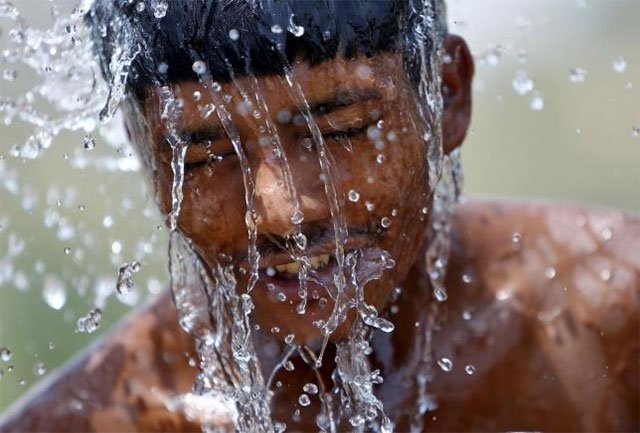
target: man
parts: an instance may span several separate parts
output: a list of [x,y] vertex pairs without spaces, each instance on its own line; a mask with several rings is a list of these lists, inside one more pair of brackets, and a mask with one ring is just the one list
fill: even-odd
[[[352,338],[360,321],[382,329],[371,332],[369,361],[385,381],[372,387],[396,431],[541,430],[578,431],[635,431],[639,427],[638,314],[640,223],[621,212],[585,210],[562,205],[470,201],[457,205],[449,215],[444,192],[434,191],[442,167],[435,148],[453,162],[470,122],[473,63],[464,40],[443,33],[444,12],[437,2],[266,2],[174,1],[164,15],[145,2],[98,1],[89,17],[106,77],[117,78],[115,46],[133,41],[148,52],[133,61],[127,82],[126,125],[151,176],[159,205],[210,275],[217,279],[220,266],[231,266],[238,293],[250,292],[253,308],[250,317],[259,360],[267,376],[288,347],[302,347],[323,358],[313,369],[301,348],[268,381],[272,391],[271,416],[292,431],[317,431],[325,390],[310,389],[306,384],[340,385],[340,346]],[[212,402],[189,393],[197,373],[193,340],[179,328],[178,315],[167,293],[128,317],[117,329],[17,403],[0,423],[0,431],[199,431],[201,423],[228,425],[229,421],[215,411]],[[369,266],[380,273],[365,286],[340,282],[340,276],[352,276]],[[183,326],[199,338],[199,330],[187,323],[180,298],[185,288],[174,288]],[[440,71],[432,69],[439,49],[445,50]],[[393,259],[377,269],[371,255]],[[363,427],[351,418],[339,430]],[[448,182],[455,186],[455,170],[444,171]],[[434,84],[441,93],[443,112],[439,113]]]

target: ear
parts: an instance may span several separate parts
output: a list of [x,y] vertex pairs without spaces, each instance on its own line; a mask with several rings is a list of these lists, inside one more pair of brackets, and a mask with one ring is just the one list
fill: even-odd
[[471,86],[474,73],[474,63],[468,47],[464,39],[456,35],[448,35],[444,44],[445,53],[442,70],[443,120],[443,148],[446,155],[460,146],[466,135],[471,119],[472,93]]

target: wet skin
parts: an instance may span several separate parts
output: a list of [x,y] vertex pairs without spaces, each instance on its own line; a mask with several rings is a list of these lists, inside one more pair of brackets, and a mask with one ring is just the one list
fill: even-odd
[[[377,391],[399,431],[406,431],[416,399],[416,365],[430,318],[439,317],[440,326],[434,329],[433,351],[436,359],[447,356],[455,362],[451,373],[436,368],[430,388],[439,407],[425,415],[425,431],[499,430],[638,431],[639,358],[638,316],[640,225],[636,219],[614,211],[587,211],[567,206],[473,202],[457,206],[453,222],[453,249],[446,282],[450,298],[436,310],[422,260],[428,221],[419,218],[430,194],[424,182],[420,135],[401,129],[416,113],[401,91],[409,88],[392,56],[380,56],[375,62],[334,60],[306,74],[306,65],[298,64],[296,73],[307,98],[320,100],[343,85],[384,95],[372,102],[379,108],[385,128],[396,130],[403,146],[386,146],[386,162],[377,165],[375,148],[366,135],[351,137],[353,154],[338,141],[327,140],[341,173],[336,188],[344,201],[345,217],[350,228],[367,228],[365,242],[389,250],[397,261],[394,271],[366,289],[367,297],[396,324],[394,333],[373,335],[373,366],[381,369],[385,381]],[[120,329],[16,405],[0,425],[0,431],[198,431],[200,418],[167,409],[166,398],[187,391],[197,372],[185,362],[184,353],[193,354],[192,343],[179,328],[168,296],[163,296],[142,312],[134,313]],[[242,181],[237,159],[190,167],[186,174],[184,203],[179,222],[180,228],[193,239],[202,257],[211,265],[220,251],[239,259],[247,248]],[[291,201],[282,185],[280,167],[249,142],[258,128],[241,115],[234,123],[244,139],[256,182],[260,234],[283,237],[291,232]],[[265,286],[257,285],[252,294],[256,303],[254,315],[262,330],[258,347],[265,365],[275,360],[266,353],[290,330],[303,342],[315,341],[320,334],[311,321],[326,314],[318,303],[310,303],[307,314],[297,315],[294,305],[272,301]],[[460,39],[449,38],[447,47],[454,61],[444,67],[446,106],[443,127],[446,151],[460,145],[469,122],[472,66],[468,52]],[[295,182],[299,188],[307,230],[330,227],[326,199],[314,151],[300,146],[293,127],[279,125]],[[316,431],[317,395],[298,422],[290,419],[303,385],[315,379],[302,360],[294,359],[295,372],[281,372],[275,377],[286,385],[275,390],[274,417],[286,421],[292,431]],[[158,197],[165,211],[169,211],[171,173],[168,167],[169,152],[161,136],[163,129],[150,103],[147,115],[155,129],[153,161]],[[262,93],[269,96],[269,106],[295,107],[278,79],[260,78]],[[394,207],[398,211],[387,231],[366,225],[389,215]],[[387,307],[391,292],[398,285],[403,288],[395,315]],[[196,106],[185,99],[185,119],[200,122],[199,115],[188,115]],[[373,70],[370,80],[353,72],[355,67],[365,65]],[[358,190],[361,199],[355,205],[344,198],[351,188]],[[176,86],[188,96],[198,87],[191,82]],[[344,122],[368,114],[369,105],[361,113],[344,114]],[[331,355],[321,372],[330,384]],[[203,157],[193,150],[187,161],[197,163]],[[364,206],[364,200],[374,200],[376,207],[370,213]],[[522,233],[522,244],[512,243],[513,232]],[[86,403],[79,412],[71,403],[74,398]],[[472,376],[463,370],[468,363],[476,367]],[[267,330],[279,325],[283,330],[274,336]],[[338,113],[332,113],[332,125],[343,120]],[[335,84],[319,85],[317,76]],[[372,185],[367,182],[368,172],[376,179]],[[604,228],[612,232],[611,238],[602,235]],[[200,124],[182,126],[198,130]]]
[[[450,298],[439,307],[441,324],[434,334],[434,356],[452,358],[454,368],[448,373],[436,367],[430,387],[439,408],[424,415],[425,431],[639,431],[638,409],[640,392],[640,316],[639,312],[640,286],[640,219],[617,211],[584,209],[560,204],[473,200],[457,206],[453,220],[453,250],[446,281]],[[0,422],[1,432],[103,432],[126,431],[153,432],[201,431],[199,414],[187,414],[180,405],[170,410],[166,401],[189,390],[198,371],[186,361],[195,356],[192,339],[178,326],[177,314],[168,292],[130,314],[120,326],[57,372],[50,375],[6,412]],[[406,412],[414,408],[416,344],[423,339],[425,328],[415,326],[416,317],[424,316],[433,300],[419,298],[425,279],[417,266],[398,301],[399,313],[388,315],[397,327],[393,333],[374,335],[374,367],[380,368],[386,382],[376,390],[400,432],[407,431]],[[297,359],[294,374],[278,377],[289,386],[278,394],[274,407],[292,408],[304,384],[312,380],[311,372]],[[302,423],[289,423],[291,431],[317,431],[313,420],[317,399],[312,397],[312,406],[302,409]],[[521,247],[511,242],[514,232],[522,234]],[[464,366],[475,365],[474,375],[466,374]],[[551,280],[545,275],[551,266],[557,272]],[[504,289],[515,289],[505,297]],[[611,231],[611,238],[602,234]]]

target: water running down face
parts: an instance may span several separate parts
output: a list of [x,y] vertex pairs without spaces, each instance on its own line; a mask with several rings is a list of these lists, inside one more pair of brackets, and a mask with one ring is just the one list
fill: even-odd
[[[364,292],[365,301],[382,312],[394,290],[405,278],[424,243],[431,196],[427,180],[426,146],[422,122],[415,100],[415,90],[407,78],[399,54],[383,53],[370,58],[332,59],[312,68],[303,61],[293,64],[293,73],[302,90],[336,168],[334,182],[348,231],[344,248],[346,252],[358,249],[377,248],[389,252],[396,265],[378,280],[369,283]],[[331,280],[336,269],[334,232],[322,172],[310,129],[282,76],[240,77],[234,82],[223,84],[218,92],[238,134],[253,176],[257,211],[257,246],[260,253],[260,277],[251,294],[256,307],[251,317],[264,329],[272,330],[278,339],[294,333],[296,342],[309,344],[323,335],[317,321],[326,321],[334,308],[330,284],[318,284]],[[217,116],[210,113],[211,93],[200,83],[190,81],[173,84],[173,92],[181,101],[181,114],[177,127],[178,136],[189,145],[185,157],[184,197],[177,226],[193,243],[195,249],[210,267],[218,263],[235,265],[239,289],[247,286],[249,272],[245,193],[239,159]],[[445,66],[446,95],[444,121],[445,148],[448,152],[462,141],[468,121],[470,69],[468,52],[461,39],[449,38],[448,45],[454,61]],[[158,201],[165,213],[171,212],[172,150],[166,139],[166,123],[161,117],[159,89],[155,89],[144,105],[151,137],[142,138],[152,159]],[[296,225],[292,223],[295,199],[287,187],[286,175],[266,130],[266,115],[275,126],[295,189],[299,209],[304,217],[299,229],[303,236],[304,249],[295,248]],[[298,273],[305,262],[309,271],[306,308],[303,315],[297,309],[300,303]],[[345,335],[352,317],[341,325],[331,338],[338,339]],[[250,95],[257,92],[261,95],[267,110],[259,110],[260,102]]]

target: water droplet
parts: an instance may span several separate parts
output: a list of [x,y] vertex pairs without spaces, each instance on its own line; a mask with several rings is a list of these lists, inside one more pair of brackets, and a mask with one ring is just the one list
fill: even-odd
[[448,298],[448,296],[445,288],[441,287],[439,287],[434,290],[434,295],[436,299],[440,302],[445,302]]
[[128,293],[132,290],[134,285],[132,279],[132,274],[139,272],[140,268],[140,263],[136,261],[129,263],[124,263],[119,269],[117,280],[116,289],[119,294],[124,294]]
[[529,106],[532,111],[542,111],[544,108],[544,99],[539,95],[534,95],[531,99],[529,103]]
[[632,128],[631,135],[633,138],[637,138],[640,137],[640,126],[635,126],[633,127]]
[[275,276],[277,272],[275,268],[273,267],[267,267],[265,271],[266,275],[270,277],[274,277]]
[[441,369],[446,372],[450,372],[451,371],[453,367],[453,363],[452,362],[449,358],[444,357],[440,359],[437,362]]
[[569,74],[569,78],[570,82],[575,83],[581,83],[585,81],[586,81],[588,75],[588,71],[580,67],[575,67],[570,69]]
[[384,228],[388,228],[391,224],[391,222],[390,218],[386,217],[383,217],[381,220],[381,226]]
[[145,10],[145,6],[144,1],[139,1],[136,6],[137,13],[138,12],[143,12]]
[[349,201],[354,202],[354,203],[359,201],[360,195],[356,190],[351,189],[348,193],[348,195]]
[[42,376],[46,374],[47,370],[43,362],[37,362],[34,368],[34,373],[38,376]]
[[84,149],[89,150],[91,150],[95,148],[96,144],[95,145],[95,141],[93,138],[90,134],[88,134],[84,136],[83,141],[83,145]]
[[299,26],[294,23],[294,14],[291,14],[290,19],[288,30],[290,32],[295,36],[297,37],[301,37],[304,33],[305,32],[305,28],[303,26]]
[[23,378],[21,378],[18,383],[21,386],[25,386],[27,383],[25,379]]
[[113,226],[113,218],[109,215],[107,215],[103,217],[102,223],[105,228],[109,228]]
[[380,129],[373,125],[368,127],[366,133],[367,133],[367,137],[372,141],[374,141],[378,140],[381,136],[381,134]]
[[385,162],[386,158],[384,154],[379,154],[378,156],[377,154],[376,161],[377,163],[381,164]]
[[475,373],[476,369],[474,365],[473,365],[470,364],[465,366],[465,371],[468,375],[472,375]]
[[71,248],[69,247],[65,247],[63,250],[63,251],[65,255],[69,255],[71,251]]
[[471,274],[465,273],[462,276],[462,281],[466,284],[471,284],[473,281],[473,277]]
[[512,294],[510,290],[505,289],[501,289],[497,291],[495,295],[495,299],[501,302],[504,302],[510,299]]
[[3,362],[8,362],[11,360],[12,356],[12,352],[9,348],[5,347],[0,347],[0,360],[5,361]]
[[283,32],[283,28],[279,25],[277,24],[275,24],[271,26],[271,32],[275,34],[280,34]]
[[601,281],[608,282],[611,278],[611,270],[609,269],[602,269],[600,272],[600,278],[603,280]]
[[468,321],[472,319],[472,312],[470,308],[468,308],[463,311],[462,316],[463,320]]
[[301,224],[304,220],[304,216],[302,212],[300,210],[296,210],[293,214],[290,219],[291,223],[295,225]]
[[516,232],[517,233],[513,233],[512,238],[512,242],[515,246],[520,247],[522,243],[522,236],[520,233]]
[[293,371],[295,368],[293,363],[291,362],[293,361],[287,360],[283,365],[284,369],[287,371]]
[[242,309],[244,313],[245,316],[248,316],[255,307],[255,306],[252,299],[250,295],[246,293],[241,294],[242,305]]
[[118,241],[114,241],[111,246],[111,250],[113,254],[119,254],[122,250],[122,244]]
[[192,66],[192,70],[197,74],[204,74],[206,71],[206,67],[205,62],[197,60],[199,61],[195,61]]
[[556,270],[553,267],[549,267],[545,269],[545,276],[547,279],[551,279],[555,278],[556,274]]
[[523,64],[527,63],[528,59],[528,54],[526,50],[524,49],[520,49],[517,51],[516,58],[517,62],[521,64]]
[[79,318],[76,323],[76,330],[81,333],[92,333],[96,331],[101,325],[102,313],[101,309],[97,308],[92,308],[87,314],[87,315]]
[[615,72],[619,73],[623,73],[626,69],[627,65],[626,60],[623,56],[617,56],[613,61],[612,65]]
[[234,28],[232,29],[230,29],[228,33],[230,39],[234,41],[238,40],[240,35],[238,30]]
[[165,16],[167,12],[168,6],[167,0],[153,0],[151,4],[152,11],[155,18],[159,19],[164,17]]
[[350,424],[355,427],[363,425],[365,422],[365,418],[362,416],[358,414],[351,417],[349,419]]
[[294,338],[295,338],[294,334],[288,334],[285,338],[285,343],[288,344],[292,344],[294,342]]
[[300,405],[305,407],[310,405],[310,400],[308,395],[303,393],[299,396],[298,401]]
[[306,383],[303,387],[303,391],[309,394],[313,395],[318,393],[318,386],[313,383]]
[[365,200],[365,208],[370,212],[374,210],[375,209],[375,205],[371,202],[367,200],[366,202]]
[[45,281],[44,286],[42,293],[42,297],[49,307],[55,310],[59,310],[63,308],[66,302],[67,296],[66,290],[62,281],[55,277],[47,277]]
[[518,95],[525,95],[534,89],[534,82],[528,75],[525,71],[520,70],[516,72],[516,75],[512,82],[512,86],[515,91]]
[[48,344],[48,346],[49,350],[53,350],[55,349],[55,345],[54,343],[50,341]]
[[2,74],[3,79],[7,81],[13,81],[17,78],[18,74],[16,70],[10,69],[5,69]]
[[296,246],[301,250],[302,250],[306,249],[307,243],[307,237],[302,233],[294,233],[292,236]]

